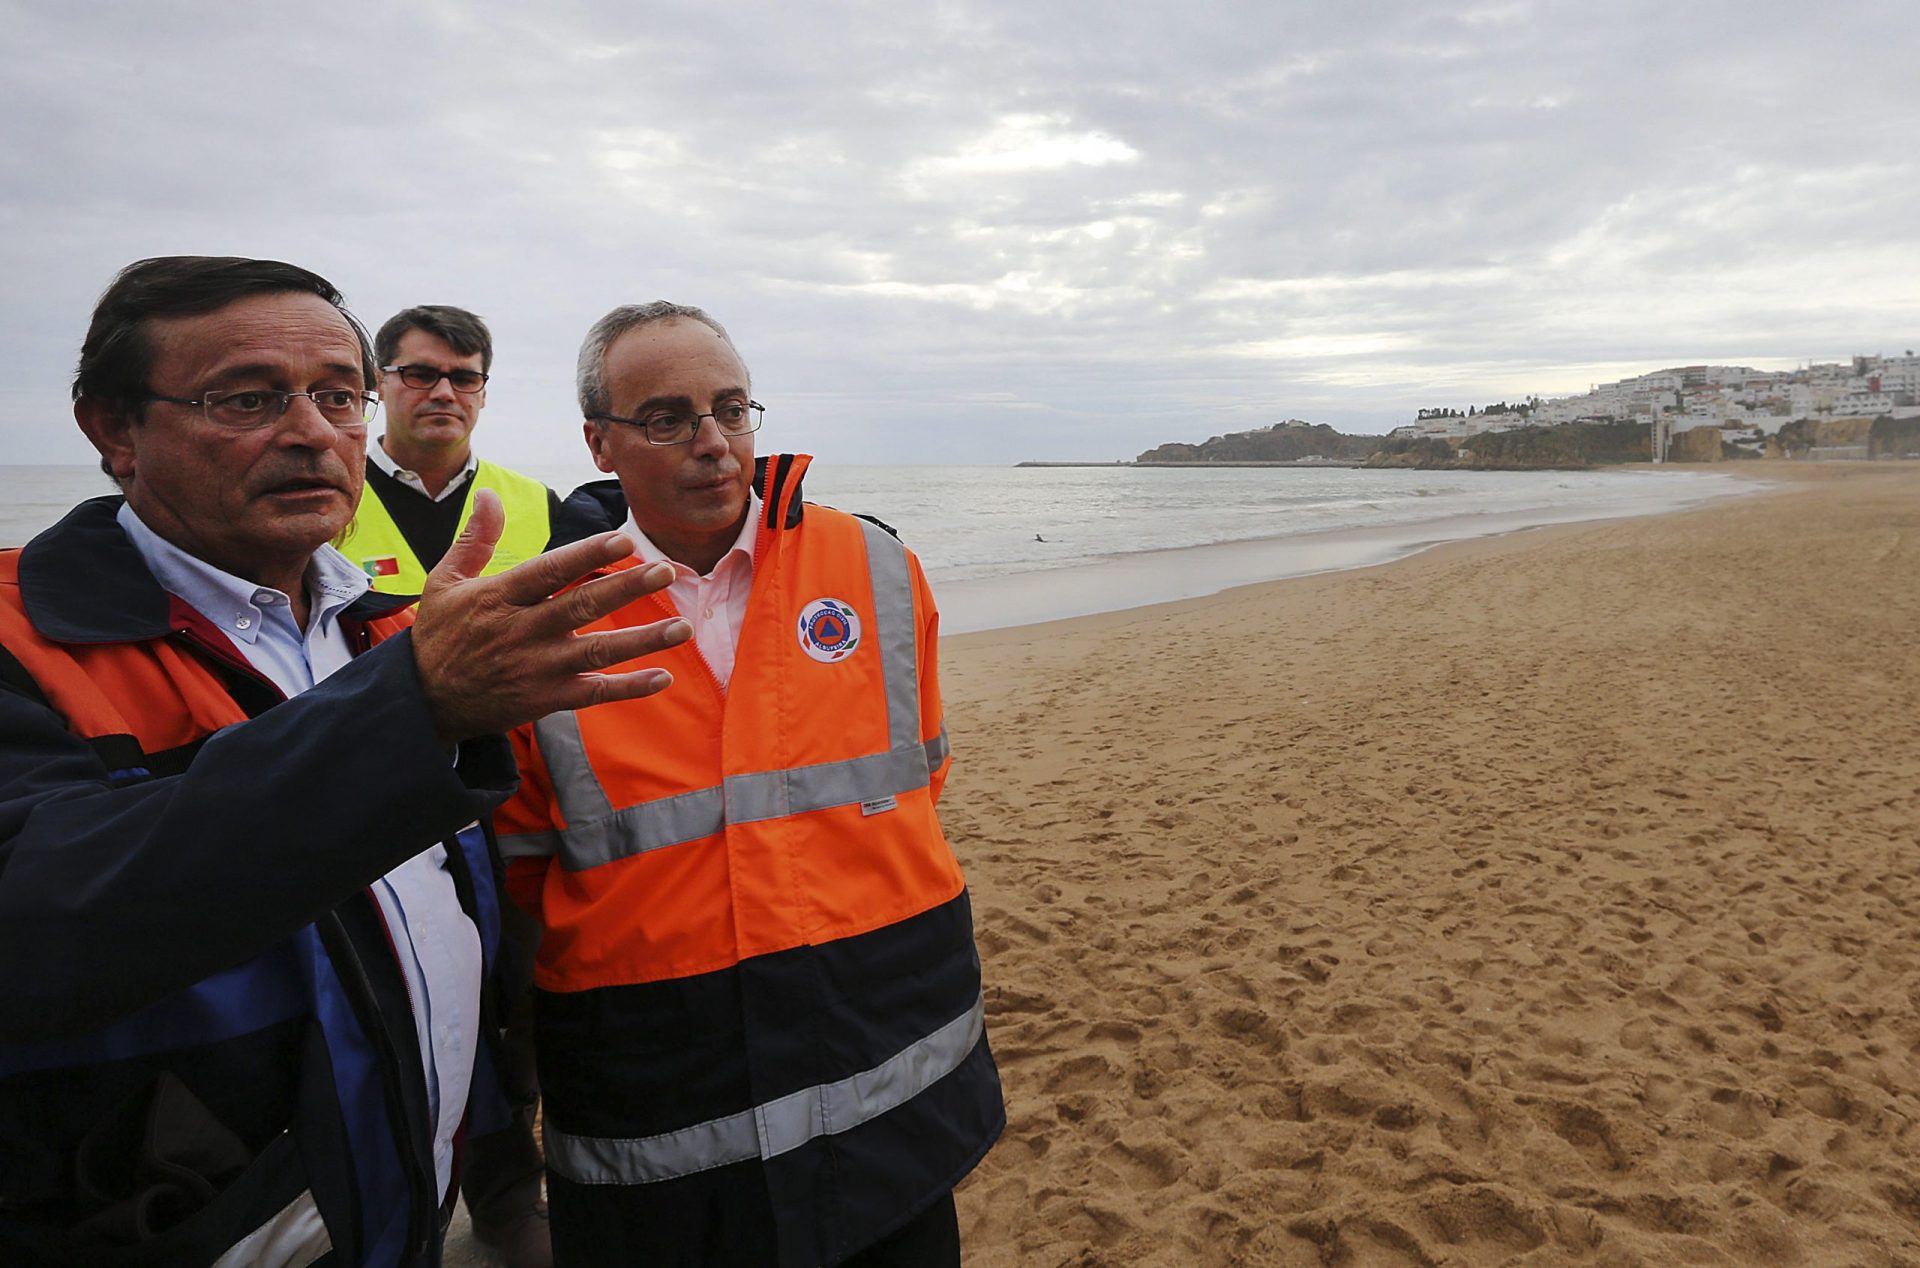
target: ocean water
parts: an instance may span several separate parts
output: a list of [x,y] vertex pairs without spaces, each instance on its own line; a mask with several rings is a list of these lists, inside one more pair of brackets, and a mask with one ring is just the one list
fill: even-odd
[[[1543,525],[1675,510],[1753,489],[1751,482],[1698,471],[1460,472],[1294,468],[1046,468],[835,465],[822,462],[806,478],[807,499],[876,516],[894,526],[920,556],[935,587],[947,633],[1002,627],[1211,594],[1235,585],[1390,561],[1435,544]],[[0,545],[22,543],[80,500],[112,489],[97,469],[71,466],[0,466]],[[562,492],[599,475],[584,463],[524,468]]]

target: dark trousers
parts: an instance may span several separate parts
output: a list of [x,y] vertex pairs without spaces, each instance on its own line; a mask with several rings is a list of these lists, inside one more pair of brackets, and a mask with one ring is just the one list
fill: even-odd
[[504,1012],[501,1077],[515,1110],[508,1128],[466,1141],[460,1189],[471,1216],[492,1222],[514,1213],[510,1210],[491,1212],[488,1205],[501,1199],[515,1206],[539,1197],[537,1184],[544,1171],[544,1158],[532,1131],[539,1099],[533,1037],[532,976],[541,929],[536,921],[510,902],[503,902],[497,978]]
[[960,1268],[960,1239],[954,1200],[950,1191],[924,1212],[891,1234],[842,1261],[841,1268]]

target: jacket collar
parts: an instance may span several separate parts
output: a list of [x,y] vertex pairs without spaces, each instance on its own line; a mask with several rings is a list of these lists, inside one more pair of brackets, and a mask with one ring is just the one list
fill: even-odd
[[812,460],[809,454],[779,454],[756,460],[755,484],[764,502],[765,526],[768,530],[790,529],[800,524],[804,511],[801,490],[803,477]]
[[[108,495],[81,502],[56,524],[30,541],[20,555],[19,578],[23,605],[30,622],[41,635],[56,642],[91,644],[137,641],[164,637],[176,629],[171,596],[162,588],[115,519],[123,497]],[[341,619],[361,622],[391,613],[416,601],[414,597],[369,592],[341,611]]]

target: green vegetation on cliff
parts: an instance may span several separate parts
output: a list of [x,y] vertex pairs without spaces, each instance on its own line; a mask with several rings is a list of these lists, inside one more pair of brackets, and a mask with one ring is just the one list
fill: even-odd
[[1572,468],[1645,461],[1650,457],[1649,425],[1641,423],[1577,423],[1557,426],[1530,426],[1509,431],[1479,433],[1454,443],[1434,438],[1396,438],[1388,440],[1366,465],[1373,467],[1504,469],[1517,468]]
[[1290,420],[1266,428],[1214,437],[1198,445],[1178,443],[1163,444],[1139,455],[1136,463],[1167,463],[1284,462],[1313,457],[1354,462],[1365,460],[1380,447],[1383,437],[1346,435],[1325,424],[1312,425]]

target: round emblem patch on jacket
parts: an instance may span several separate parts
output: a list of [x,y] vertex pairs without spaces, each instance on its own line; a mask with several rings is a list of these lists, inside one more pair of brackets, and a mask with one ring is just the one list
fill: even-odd
[[830,663],[842,660],[856,650],[861,637],[861,625],[857,615],[850,605],[834,598],[820,598],[806,605],[800,614],[798,632],[800,644],[809,656],[819,662]]

